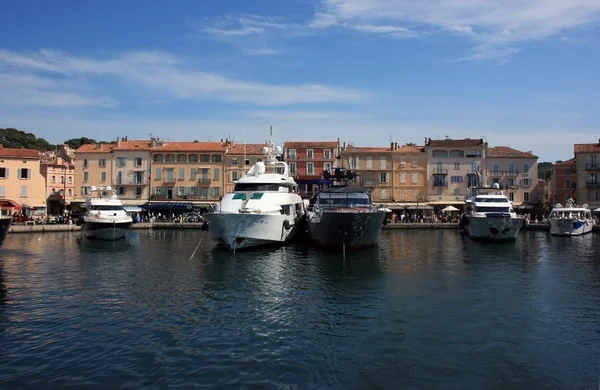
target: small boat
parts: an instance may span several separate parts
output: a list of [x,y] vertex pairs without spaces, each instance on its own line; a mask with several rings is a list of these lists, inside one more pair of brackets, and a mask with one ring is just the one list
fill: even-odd
[[548,220],[550,227],[550,234],[558,236],[574,236],[581,235],[592,232],[592,229],[595,223],[587,203],[580,206],[576,205],[573,199],[568,199],[566,202],[564,207],[559,203],[556,204],[550,213]]
[[13,220],[12,217],[3,215],[1,216],[0,217],[0,245],[1,247],[8,233]]
[[500,189],[498,183],[494,183],[492,187],[480,187],[472,188],[465,202],[465,212],[459,224],[459,225],[472,239],[483,239],[497,241],[510,240],[514,240],[525,223],[525,217],[518,216],[514,210],[512,204]]
[[328,171],[323,172],[323,179],[332,181],[332,186],[323,189],[310,200],[307,215],[308,234],[311,241],[321,246],[334,246],[352,249],[371,246],[378,243],[381,231],[385,221],[386,215],[385,209],[378,209],[372,202],[368,188],[348,186],[348,181],[353,179],[357,175],[352,171],[337,167],[333,175]]
[[86,237],[91,238],[114,241],[125,237],[133,222],[132,218],[127,213],[124,208],[122,201],[118,198],[116,191],[109,186],[104,186],[98,187],[92,186],[83,204],[84,212],[77,221],[75,225],[82,226],[82,232]]
[[281,147],[275,147],[271,131],[271,138],[262,149],[266,160],[256,162],[245,175],[235,182],[233,191],[223,196],[220,202],[215,206],[215,210],[203,215],[206,222],[206,228],[214,241],[228,250],[234,251],[240,249],[277,244],[283,244],[293,239],[302,230],[305,216],[305,206],[301,197],[298,193],[298,185],[290,174],[288,164],[277,159],[282,153]]

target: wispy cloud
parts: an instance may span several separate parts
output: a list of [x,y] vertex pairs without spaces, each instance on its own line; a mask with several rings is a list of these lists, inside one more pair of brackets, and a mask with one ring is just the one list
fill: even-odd
[[[157,52],[133,52],[106,59],[75,56],[61,51],[43,50],[31,53],[21,53],[0,49],[0,76],[5,80],[10,78],[7,73],[1,73],[3,68],[20,76],[23,85],[30,83],[30,91],[41,94],[44,89],[43,83],[51,84],[58,88],[64,84],[56,84],[57,77],[67,81],[83,79],[94,85],[96,89],[102,91],[102,82],[92,82],[98,77],[111,77],[126,85],[134,86],[133,90],[143,89],[145,96],[154,93],[155,97],[164,98],[243,103],[258,105],[290,105],[295,104],[344,102],[348,103],[362,101],[369,95],[363,91],[318,84],[278,85],[249,81],[236,80],[214,73],[199,71],[195,69],[183,59],[169,53]],[[106,98],[88,98],[80,97],[80,104],[114,105],[114,101]],[[62,95],[63,104],[76,104],[78,101],[75,95]],[[37,105],[40,99],[31,93],[32,105]],[[34,71],[35,77],[27,76]],[[24,95],[23,102],[28,97]]]
[[570,37],[575,32],[593,26],[600,21],[600,1],[592,0],[410,0],[321,0],[311,20],[300,22],[293,22],[278,18],[271,18],[252,15],[232,16],[204,25],[200,31],[221,36],[263,35],[274,30],[279,34],[323,33],[333,29],[343,29],[400,39],[413,38],[431,34],[444,34],[454,37],[463,37],[473,42],[475,46],[468,55],[460,59],[473,61],[490,60],[504,62],[519,52],[522,43],[554,37],[564,42],[575,40],[581,42],[581,38]]

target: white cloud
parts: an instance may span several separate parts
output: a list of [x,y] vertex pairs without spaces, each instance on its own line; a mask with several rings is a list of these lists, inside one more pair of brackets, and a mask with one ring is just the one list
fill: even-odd
[[280,51],[268,48],[256,48],[258,49],[246,48],[248,49],[244,49],[244,53],[255,56],[274,55],[278,54],[281,52]]
[[[321,6],[312,23],[316,27],[329,27],[342,24],[348,26],[369,25],[387,28],[394,27],[413,30],[433,27],[440,30],[469,37],[480,45],[469,59],[476,60],[511,56],[518,50],[513,46],[524,42],[546,38],[586,27],[600,20],[600,2],[595,0],[420,0],[321,0]],[[499,49],[492,49],[492,45],[499,45]]]
[[[178,99],[248,103],[258,105],[285,105],[310,103],[355,102],[364,100],[368,95],[362,91],[317,84],[277,85],[231,79],[218,74],[195,70],[182,59],[168,53],[158,52],[134,52],[110,59],[99,59],[74,56],[60,51],[42,50],[32,53],[20,53],[0,49],[0,71],[3,65],[12,72],[36,72],[37,80],[45,79],[48,83],[52,75],[70,79],[82,78],[90,80],[96,76],[106,76],[115,78],[124,83],[134,85],[137,89],[144,88],[146,94],[153,92],[163,98],[167,96]],[[98,83],[96,88],[101,89],[102,85]]]

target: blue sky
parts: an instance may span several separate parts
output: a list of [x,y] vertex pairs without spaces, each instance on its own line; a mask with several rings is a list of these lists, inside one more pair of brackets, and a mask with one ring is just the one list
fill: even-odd
[[0,127],[17,127],[57,143],[78,136],[107,140],[126,135],[133,139],[147,138],[151,135],[173,140],[216,140],[230,136],[240,141],[263,142],[271,125],[278,140],[342,140],[356,145],[385,146],[389,141],[422,143],[425,137],[486,138],[491,145],[507,145],[523,150],[531,150],[543,160],[552,161],[572,157],[572,143],[598,141],[600,117],[600,45],[598,41],[599,0],[314,0],[192,1],[107,0],[99,2],[67,0],[47,1],[3,1],[0,29]]

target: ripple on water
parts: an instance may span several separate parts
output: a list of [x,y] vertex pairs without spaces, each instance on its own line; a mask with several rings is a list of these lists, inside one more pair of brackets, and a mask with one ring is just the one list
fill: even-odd
[[383,231],[381,245],[361,251],[348,251],[345,261],[337,251],[320,252],[303,245],[236,253],[236,257],[216,249],[207,239],[193,259],[189,260],[201,233],[193,231],[134,231],[128,241],[110,244],[81,240],[71,234],[9,236],[2,249],[0,261],[0,388],[232,388],[364,389],[373,388],[459,388],[570,389],[597,386],[600,309],[600,256],[592,241],[555,240],[542,233],[525,232],[512,244],[488,245],[473,242],[452,231]]

